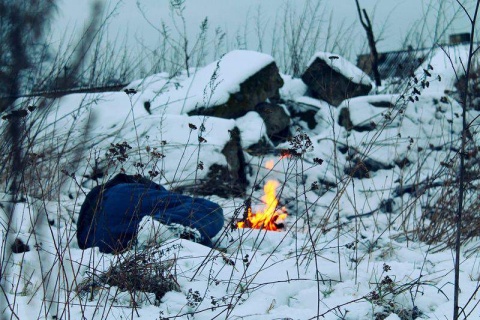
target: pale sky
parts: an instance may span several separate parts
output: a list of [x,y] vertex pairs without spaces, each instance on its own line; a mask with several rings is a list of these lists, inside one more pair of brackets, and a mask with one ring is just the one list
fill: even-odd
[[[405,37],[414,26],[423,34],[422,39],[434,39],[436,24],[443,28],[447,23],[449,28],[441,42],[448,40],[448,34],[470,31],[463,13],[458,14],[455,20],[455,11],[458,7],[454,0],[360,0],[361,6],[366,9],[372,19],[377,37],[381,36],[377,46],[379,51],[397,50],[402,48]],[[186,9],[185,14],[189,36],[194,38],[198,31],[201,20],[208,16],[211,34],[217,26],[227,33],[228,42],[233,43],[238,34],[246,35],[248,49],[258,50],[258,40],[255,24],[260,11],[265,44],[264,52],[269,53],[269,39],[274,30],[281,30],[283,24],[279,18],[275,27],[275,15],[283,15],[288,3],[290,13],[296,9],[299,15],[307,0],[185,0]],[[142,7],[147,17],[154,25],[159,26],[162,20],[171,26],[171,21],[168,0],[104,0],[106,11],[110,12],[117,7],[109,21],[108,30],[109,38],[113,39],[119,34],[119,38],[126,36],[129,46],[138,46],[139,38],[147,45],[155,46],[159,38],[158,32],[148,24],[138,8]],[[365,33],[359,23],[354,0],[311,0],[312,4],[321,1],[320,14],[323,23],[322,32],[328,33],[329,23],[331,37],[338,36],[353,57],[367,50]],[[72,33],[74,26],[78,34],[90,14],[90,3],[94,0],[60,0],[59,9],[54,29],[54,38],[58,39]],[[432,43],[419,43],[419,37],[412,35],[409,44],[418,47]],[[342,23],[345,30],[346,26],[354,26],[347,33],[340,33]]]

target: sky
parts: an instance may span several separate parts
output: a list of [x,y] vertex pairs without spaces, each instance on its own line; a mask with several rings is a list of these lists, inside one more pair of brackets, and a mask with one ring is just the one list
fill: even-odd
[[[185,0],[185,17],[187,25],[187,33],[192,43],[198,34],[201,21],[208,16],[211,35],[218,26],[226,33],[226,45],[223,51],[233,49],[239,37],[243,37],[247,49],[263,51],[272,55],[272,35],[276,32],[277,36],[285,25],[281,18],[286,13],[300,15],[308,0]],[[380,52],[401,49],[409,44],[415,47],[430,46],[432,38],[437,38],[444,43],[448,40],[448,34],[464,32],[468,32],[469,26],[464,15],[454,11],[460,7],[452,0],[439,1],[435,0],[360,0],[360,4],[368,13],[373,22],[374,32],[377,38],[377,48]],[[106,30],[110,41],[119,41],[124,38],[129,47],[138,49],[142,46],[154,50],[160,39],[158,28],[163,20],[174,32],[168,0],[104,0],[105,15],[109,16]],[[322,0],[317,14],[322,23],[321,36],[322,42],[328,33],[331,39],[339,42],[336,54],[343,54],[352,61],[358,54],[368,52],[365,33],[359,22],[354,0]],[[66,35],[79,34],[90,16],[92,0],[73,1],[69,0],[60,0],[53,31],[52,44],[60,43]],[[448,25],[448,29],[443,36],[436,35],[436,31]],[[262,31],[263,47],[259,50],[258,29]],[[318,50],[333,48],[331,44],[323,46],[320,42]],[[410,33],[409,40],[405,42],[405,38]]]

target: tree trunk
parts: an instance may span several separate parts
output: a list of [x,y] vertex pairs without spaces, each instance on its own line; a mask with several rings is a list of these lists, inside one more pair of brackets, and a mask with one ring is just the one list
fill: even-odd
[[[365,30],[367,35],[368,42],[370,50],[370,55],[372,71],[374,76],[375,83],[377,87],[381,86],[381,78],[378,69],[378,53],[376,47],[376,43],[371,22],[365,9],[361,10],[358,0],[355,0],[360,21],[362,26]],[[363,11],[363,16],[362,14]]]

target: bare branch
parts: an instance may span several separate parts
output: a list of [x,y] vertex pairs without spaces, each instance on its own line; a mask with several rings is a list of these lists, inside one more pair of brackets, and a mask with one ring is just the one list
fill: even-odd
[[[365,9],[361,10],[358,0],[355,0],[359,17],[361,24],[365,30],[370,50],[371,59],[372,67],[372,71],[374,75],[375,82],[377,86],[381,86],[381,79],[378,68],[378,53],[376,47],[376,43],[371,22]],[[361,15],[363,11],[363,16]]]
[[363,18],[360,6],[358,0],[355,0],[358,13],[359,18],[361,23],[363,27],[364,28],[368,28],[368,27],[365,23],[363,19]]
[[456,1],[461,8],[462,8],[464,12],[467,16],[471,24],[472,22],[473,24],[474,20],[470,15],[468,11],[465,7],[460,1],[461,0],[456,0]]

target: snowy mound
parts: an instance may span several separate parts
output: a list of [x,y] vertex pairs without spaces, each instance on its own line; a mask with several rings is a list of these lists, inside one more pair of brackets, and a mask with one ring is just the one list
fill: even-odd
[[[41,153],[46,144],[51,142],[51,137],[55,137],[55,149],[52,154],[64,152],[61,162],[70,163],[70,153],[82,154],[88,159],[79,163],[76,171],[82,175],[89,174],[93,170],[115,171],[120,168],[109,164],[115,158],[107,152],[114,145],[126,143],[130,147],[124,150],[129,159],[120,166],[130,174],[138,173],[139,168],[135,167],[135,163],[149,164],[140,173],[148,175],[148,170],[162,175],[162,183],[178,185],[180,180],[183,184],[193,183],[194,178],[203,179],[208,173],[208,169],[214,164],[227,166],[225,157],[221,152],[230,138],[229,133],[235,126],[235,121],[220,118],[180,115],[149,115],[143,107],[131,104],[130,97],[124,92],[113,93],[74,94],[52,101],[52,109],[57,111],[48,114],[45,121],[35,123],[32,130],[41,132],[37,140],[43,142],[33,146],[33,151]],[[205,170],[198,170],[199,160]],[[96,160],[89,159],[95,152]]]
[[163,72],[163,73],[154,74],[145,78],[135,80],[129,83],[126,88],[130,89],[134,89],[138,91],[154,90],[158,92],[162,89],[167,85],[169,81],[169,77],[168,73]]
[[430,57],[424,61],[420,67],[414,72],[417,79],[424,79],[429,81],[429,86],[424,89],[423,93],[444,93],[447,91],[455,91],[455,84],[457,81],[457,77],[459,78],[465,74],[466,61],[468,61],[468,55],[469,45],[463,45],[449,46],[442,48],[438,48],[434,49]]

